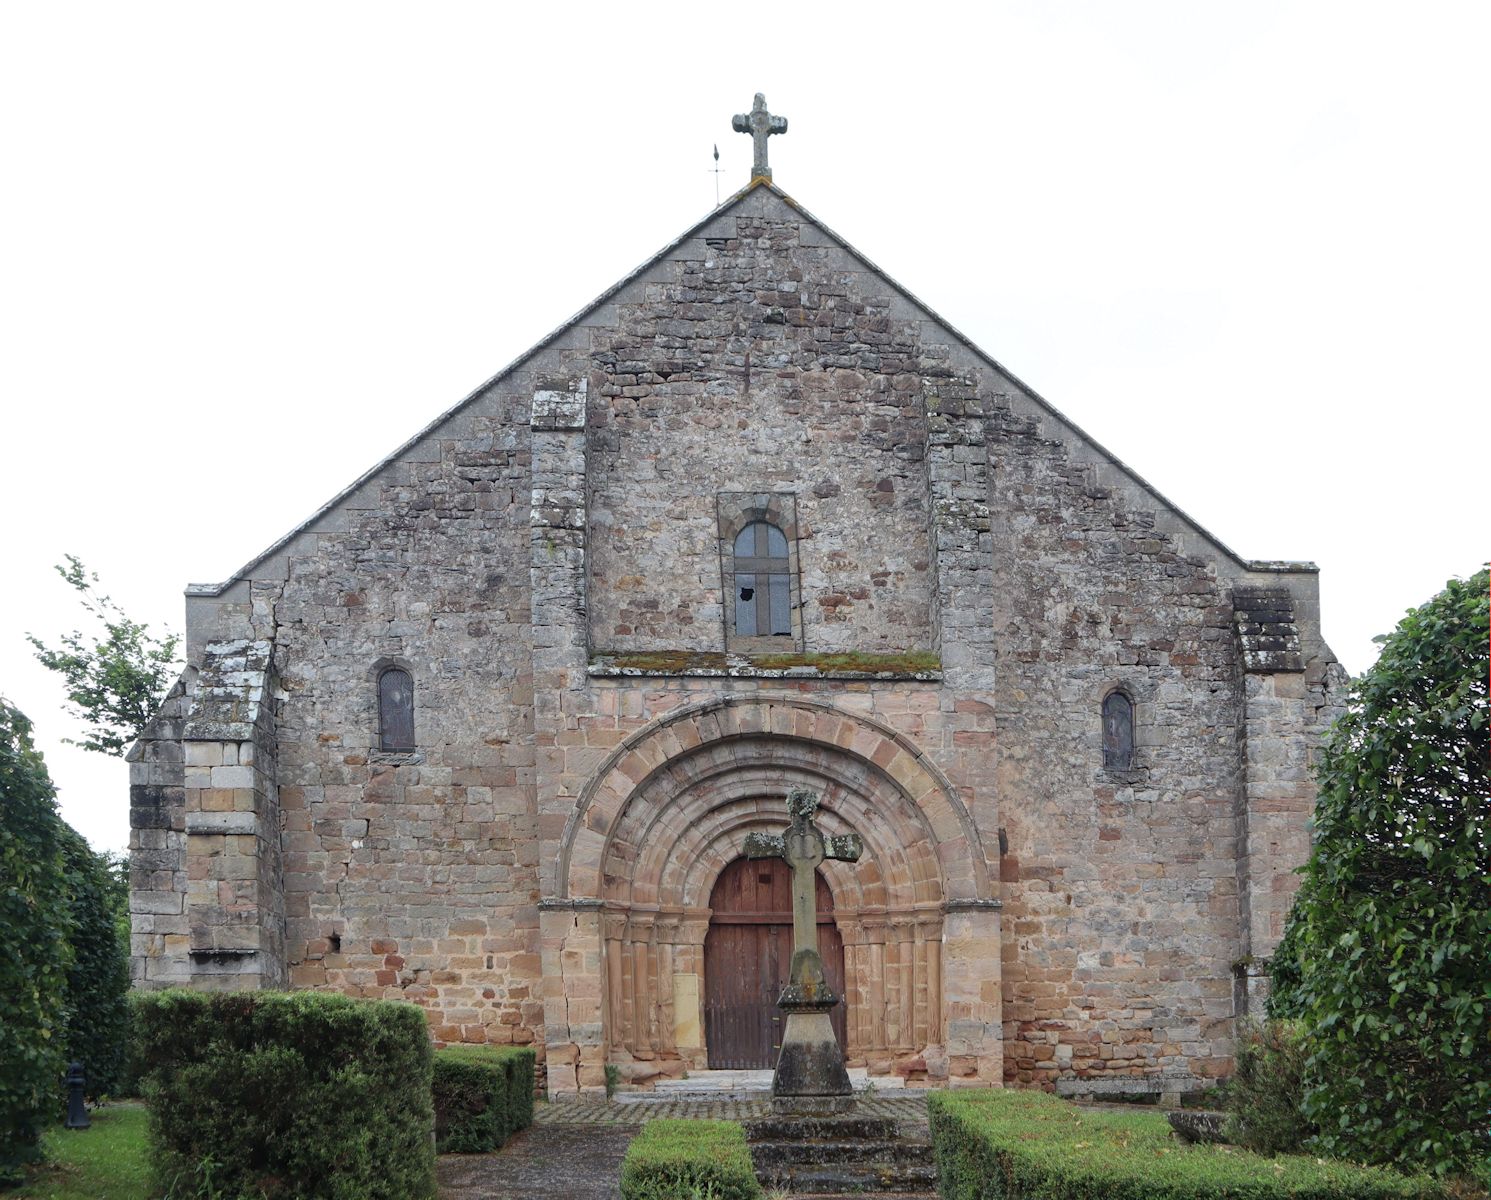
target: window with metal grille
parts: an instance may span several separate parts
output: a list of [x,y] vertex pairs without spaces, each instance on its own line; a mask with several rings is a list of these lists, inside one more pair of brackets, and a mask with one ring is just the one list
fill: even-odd
[[1134,745],[1134,709],[1132,699],[1122,691],[1114,691],[1104,699],[1102,707],[1103,733],[1103,766],[1108,769],[1126,771],[1132,769]]
[[771,636],[792,637],[789,555],[787,537],[777,526],[765,521],[756,521],[745,526],[736,537],[733,552],[733,578],[735,590],[735,635],[742,637]]
[[388,667],[379,674],[377,682],[380,750],[387,752],[402,752],[415,750],[413,691],[412,677],[408,671],[399,667]]

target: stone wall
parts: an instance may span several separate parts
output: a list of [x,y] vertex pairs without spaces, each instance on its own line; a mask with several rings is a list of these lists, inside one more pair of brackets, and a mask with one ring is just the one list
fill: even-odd
[[766,214],[734,220],[730,236],[706,237],[678,256],[675,281],[648,283],[640,302],[620,306],[617,330],[597,343],[589,449],[591,460],[591,643],[598,650],[721,650],[725,617],[715,496],[722,492],[788,493],[796,497],[802,633],[815,652],[889,652],[930,648],[933,577],[926,469],[926,417],[920,324],[897,313],[882,281],[837,269],[832,248],[804,240],[801,220]]
[[277,694],[269,642],[234,641],[209,644],[199,656],[201,665],[189,668],[131,753],[131,895],[133,976],[138,987],[189,985],[218,990],[284,986],[286,974],[281,825],[278,803]]
[[[275,945],[288,983],[423,1003],[440,1040],[537,1042],[553,1092],[601,1091],[609,1061],[640,1079],[701,1063],[696,1022],[680,1010],[699,990],[709,887],[749,829],[774,827],[773,799],[798,782],[824,792],[826,825],[860,828],[871,848],[862,869],[830,868],[849,969],[851,1052],[871,1066],[930,1082],[1027,1084],[1081,1091],[1183,1090],[1229,1069],[1233,1018],[1259,991],[1244,978],[1272,946],[1307,839],[1308,755],[1333,706],[1340,673],[1320,638],[1312,569],[1240,561],[775,190],[757,186],[718,212],[513,367],[426,429],[227,584],[190,591],[188,676],[134,756],[137,978],[148,984],[199,979],[191,951],[227,957],[233,921],[204,898],[253,866],[255,893],[230,896],[265,968],[232,984],[273,984]],[[746,496],[791,517],[795,613],[791,656],[766,659],[726,640],[722,537]],[[256,647],[262,721],[249,736],[192,737],[193,690],[233,646]],[[415,684],[415,751],[377,749],[376,676],[390,664],[409,670]],[[1099,714],[1113,687],[1134,698],[1138,748],[1130,768],[1104,768]],[[253,846],[237,803],[220,817],[186,776],[250,767]]]
[[[430,1008],[432,1030],[443,1041],[533,1042],[541,1027],[539,968],[527,513],[531,471],[531,443],[515,398],[493,395],[414,449],[352,499],[338,524],[286,554],[283,579],[256,582],[252,607],[253,629],[274,640],[284,698],[279,726],[280,804],[283,812],[287,971],[292,985],[414,1001]],[[415,752],[383,753],[377,743],[376,680],[381,667],[403,665],[414,678]]]

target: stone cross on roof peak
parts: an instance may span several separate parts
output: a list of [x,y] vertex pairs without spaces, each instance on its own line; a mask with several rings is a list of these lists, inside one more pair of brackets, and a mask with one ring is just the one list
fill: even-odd
[[752,178],[763,177],[770,180],[772,173],[768,164],[767,139],[771,134],[783,134],[787,132],[788,123],[786,117],[774,116],[767,111],[764,94],[756,93],[751,113],[735,115],[732,120],[733,131],[748,133],[753,137],[754,155]]

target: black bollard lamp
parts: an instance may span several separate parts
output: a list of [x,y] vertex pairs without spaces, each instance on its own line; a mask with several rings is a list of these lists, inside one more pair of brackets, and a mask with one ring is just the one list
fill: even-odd
[[68,1065],[66,1080],[68,1089],[68,1102],[65,1129],[88,1129],[92,1124],[87,1114],[84,1097],[85,1087],[85,1074],[82,1062],[73,1062]]

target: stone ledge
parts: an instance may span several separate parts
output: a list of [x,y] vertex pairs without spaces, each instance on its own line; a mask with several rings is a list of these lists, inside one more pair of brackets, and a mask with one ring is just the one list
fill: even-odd
[[605,902],[599,899],[587,898],[547,897],[540,899],[538,907],[540,911],[599,911],[605,907]]
[[259,831],[259,822],[256,814],[251,812],[225,811],[221,812],[194,812],[185,814],[185,830],[187,834],[212,835],[257,835]]
[[1055,1080],[1055,1093],[1060,1096],[1147,1095],[1194,1092],[1204,1090],[1210,1082],[1190,1075],[1137,1076],[1062,1078]]
[[679,650],[625,652],[598,652],[592,655],[586,672],[592,677],[653,677],[686,676],[742,678],[855,680],[940,682],[943,677],[940,656],[924,650],[900,653],[798,653],[756,654]]

